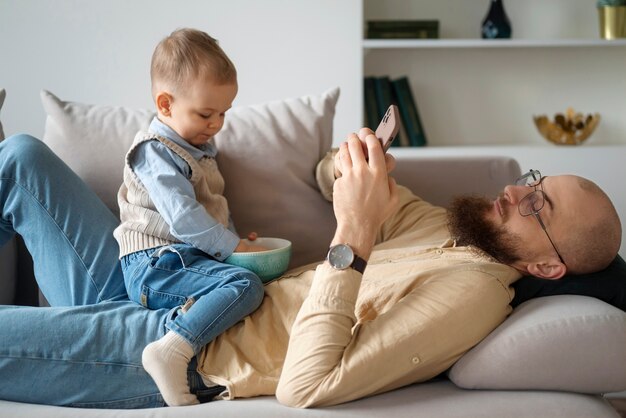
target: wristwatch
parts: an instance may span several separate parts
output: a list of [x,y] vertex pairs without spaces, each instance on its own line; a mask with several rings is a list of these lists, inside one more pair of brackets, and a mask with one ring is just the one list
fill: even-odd
[[327,255],[327,259],[332,267],[339,270],[343,270],[348,268],[352,268],[357,271],[363,274],[367,264],[367,261],[355,254],[351,247],[347,244],[336,244],[338,245],[331,246]]

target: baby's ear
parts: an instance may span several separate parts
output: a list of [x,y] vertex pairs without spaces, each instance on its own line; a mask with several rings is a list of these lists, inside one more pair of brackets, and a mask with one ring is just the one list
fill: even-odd
[[157,109],[159,113],[165,116],[170,116],[171,112],[172,97],[168,92],[161,91],[156,94],[155,98],[155,102]]

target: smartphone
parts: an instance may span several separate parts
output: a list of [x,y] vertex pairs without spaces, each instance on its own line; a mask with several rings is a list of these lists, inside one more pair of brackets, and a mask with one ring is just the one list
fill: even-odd
[[385,153],[388,149],[397,135],[399,128],[399,113],[397,105],[390,105],[383,117],[375,132],[375,136],[379,139]]

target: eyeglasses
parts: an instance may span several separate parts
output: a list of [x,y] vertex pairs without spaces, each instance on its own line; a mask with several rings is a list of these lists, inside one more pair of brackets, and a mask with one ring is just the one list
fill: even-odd
[[518,210],[521,216],[525,217],[533,215],[536,218],[562,263],[565,264],[564,260],[547,231],[546,227],[539,214],[539,213],[544,207],[546,196],[543,190],[542,183],[545,177],[542,177],[540,171],[531,169],[530,171],[518,178],[515,182],[516,185],[521,186],[533,187],[534,190],[522,198],[518,205]]

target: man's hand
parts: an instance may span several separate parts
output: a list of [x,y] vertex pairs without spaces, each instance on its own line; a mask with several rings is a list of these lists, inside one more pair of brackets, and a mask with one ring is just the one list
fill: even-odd
[[335,181],[333,192],[333,201],[335,216],[337,220],[337,229],[331,244],[346,243],[350,244],[358,255],[367,260],[371,252],[377,232],[381,225],[395,211],[398,201],[397,192],[395,182],[388,174],[388,160],[393,167],[394,162],[393,157],[387,159],[378,140],[370,130],[361,129],[362,139],[354,133],[349,137],[347,142],[341,144],[335,164],[342,176]]
[[[358,137],[361,142],[363,151],[366,159],[368,159],[368,150],[365,139],[368,135],[373,134],[372,130],[364,127],[359,130]],[[392,155],[385,153],[385,161],[387,168],[387,173],[390,173],[395,167],[395,159]],[[336,179],[341,177],[342,173],[340,170],[339,157],[339,153],[337,153],[334,158],[334,174]]]

